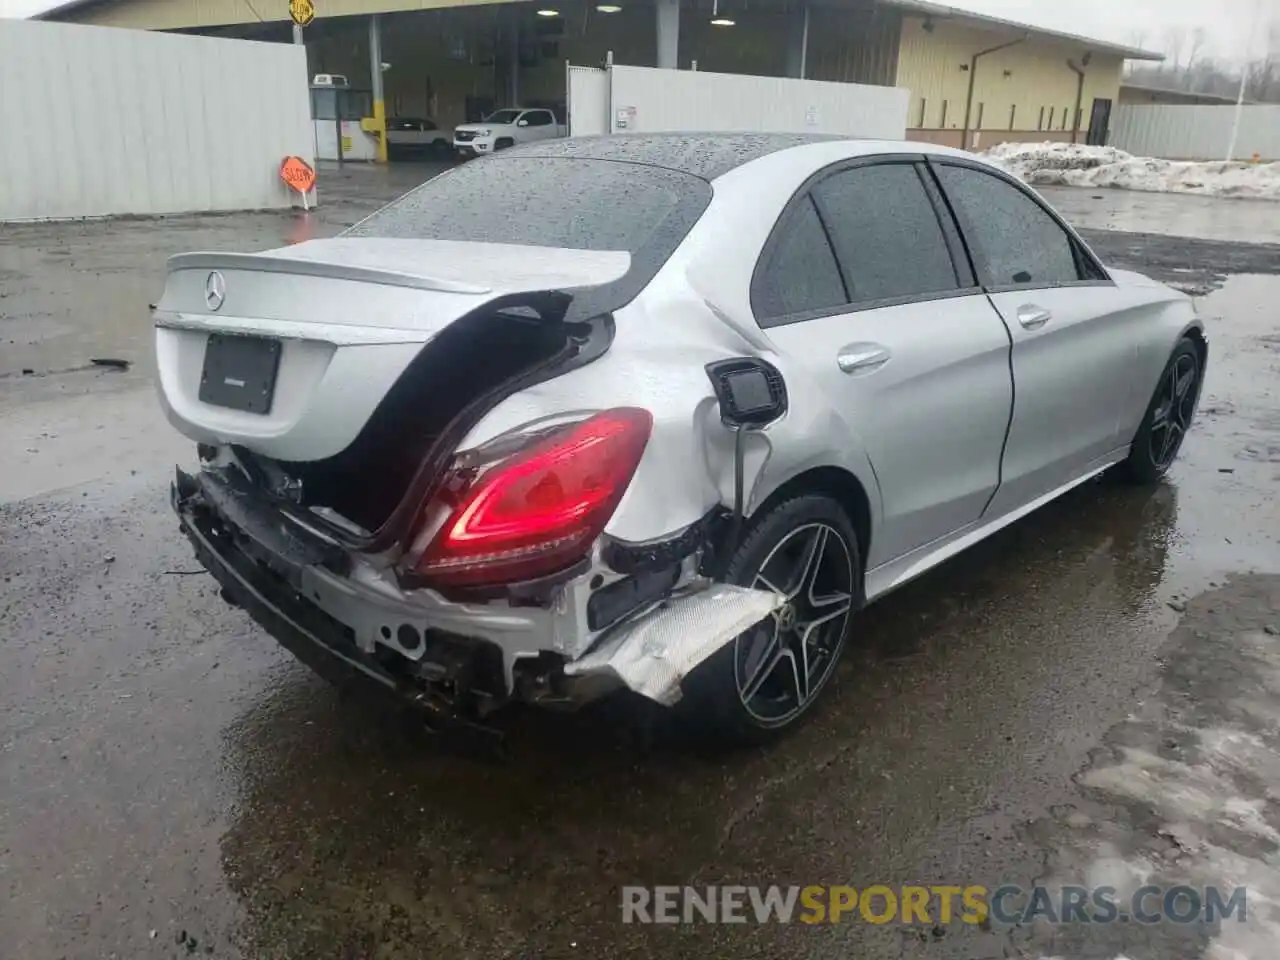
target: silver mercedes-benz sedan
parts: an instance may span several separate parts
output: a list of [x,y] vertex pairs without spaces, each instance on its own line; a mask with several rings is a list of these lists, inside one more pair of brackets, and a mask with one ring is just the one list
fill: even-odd
[[177,473],[171,499],[198,556],[235,603],[314,669],[336,678],[363,677],[424,708],[435,723],[473,725],[510,702],[574,707],[622,688],[685,711],[701,729],[757,741],[797,723],[830,680],[862,607],[1108,468],[1148,484],[1167,472],[1193,417],[1207,358],[1206,334],[1187,296],[1135,273],[1107,268],[1036,192],[978,157],[925,144],[748,134],[619,136],[554,141],[511,150],[438,176],[337,237],[260,253],[177,255],[155,315],[162,402],[172,424],[198,444],[199,471]]

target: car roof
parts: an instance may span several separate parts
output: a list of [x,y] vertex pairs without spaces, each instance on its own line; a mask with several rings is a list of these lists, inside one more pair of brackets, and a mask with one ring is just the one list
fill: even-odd
[[635,163],[671,169],[711,181],[736,168],[774,153],[816,144],[842,144],[849,156],[889,153],[907,153],[973,157],[970,153],[923,142],[859,139],[827,134],[690,132],[686,133],[642,133],[563,138],[539,141],[508,151],[507,155],[606,160]]

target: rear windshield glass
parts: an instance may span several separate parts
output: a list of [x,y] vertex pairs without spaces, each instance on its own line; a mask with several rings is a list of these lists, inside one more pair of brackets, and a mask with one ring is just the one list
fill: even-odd
[[595,159],[510,156],[475,160],[431,180],[346,231],[349,236],[504,243],[574,249],[624,251],[635,255],[656,246],[673,250],[711,198],[710,185],[699,178],[663,168]]

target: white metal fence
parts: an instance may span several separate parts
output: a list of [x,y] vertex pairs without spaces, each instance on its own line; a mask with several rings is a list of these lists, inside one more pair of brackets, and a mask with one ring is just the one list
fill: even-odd
[[302,47],[55,23],[0,19],[0,221],[12,220],[287,207],[293,198],[278,176],[279,162],[289,154],[312,160],[314,148],[305,53]]
[[[1111,145],[1138,156],[1191,160],[1219,160],[1225,158],[1230,143],[1235,107],[1230,105],[1159,105],[1130,104],[1117,106],[1113,112],[1109,141]],[[1247,105],[1242,108],[1239,131],[1234,152],[1235,159],[1248,160],[1255,154],[1268,161],[1280,160],[1280,105]]]
[[905,134],[909,93],[906,89],[858,84],[614,65],[605,70],[569,67],[569,123],[571,135],[614,132],[747,131],[828,133],[871,138],[901,139]]
[[567,70],[567,95],[569,131],[569,136],[588,136],[609,133],[609,92],[608,72],[602,69],[568,65]]

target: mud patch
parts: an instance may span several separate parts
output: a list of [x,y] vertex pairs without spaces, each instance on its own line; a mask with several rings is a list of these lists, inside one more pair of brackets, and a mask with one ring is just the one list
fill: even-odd
[[1194,296],[1204,295],[1220,287],[1227,277],[1235,274],[1280,275],[1280,245],[1261,243],[1240,243],[1108,230],[1080,229],[1080,233],[1107,266],[1135,270]]

